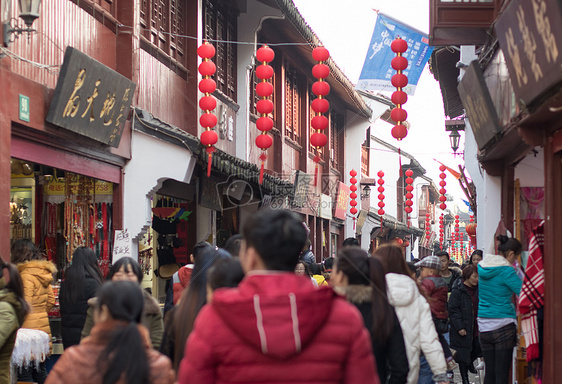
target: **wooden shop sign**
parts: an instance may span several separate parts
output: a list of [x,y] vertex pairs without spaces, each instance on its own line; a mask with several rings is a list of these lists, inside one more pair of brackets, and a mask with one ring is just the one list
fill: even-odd
[[560,10],[560,1],[554,0],[512,0],[498,19],[495,28],[499,43],[505,57],[512,85],[517,99],[523,102],[528,106],[540,95],[562,80],[562,73],[560,69],[562,65],[562,16]]
[[52,101],[46,118],[48,122],[114,147],[118,147],[135,90],[136,84],[113,70],[72,47],[67,47]]
[[494,106],[488,89],[484,79],[480,64],[476,61],[472,61],[458,86],[458,91],[464,107],[478,146],[480,150],[484,149],[490,141],[501,129],[498,122],[498,116]]

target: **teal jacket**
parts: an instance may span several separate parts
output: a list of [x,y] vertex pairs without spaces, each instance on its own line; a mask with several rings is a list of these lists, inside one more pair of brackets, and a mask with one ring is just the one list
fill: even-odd
[[513,294],[519,295],[522,284],[522,280],[518,277],[514,268],[503,256],[498,255],[486,254],[483,259],[478,265],[479,283],[479,296],[478,317],[483,318],[516,318],[516,313],[514,304],[512,298]]

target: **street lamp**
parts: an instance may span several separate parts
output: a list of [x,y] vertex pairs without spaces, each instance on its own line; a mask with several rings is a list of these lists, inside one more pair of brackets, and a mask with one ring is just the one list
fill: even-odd
[[450,135],[449,135],[451,147],[453,150],[455,157],[459,148],[460,136],[459,131],[464,131],[465,125],[464,119],[459,119],[455,120],[445,120],[445,130],[450,132]]
[[370,196],[371,190],[369,185],[365,185],[362,190],[361,197],[361,199],[368,199]]
[[[37,30],[32,28],[33,23],[39,16],[39,11],[41,3],[41,0],[18,0],[19,6],[19,17],[25,22],[26,28],[22,28],[17,25],[17,19],[12,18],[4,24],[4,43],[7,44],[12,42],[20,35],[25,32],[29,35]],[[12,21],[16,22],[16,26],[12,26]],[[11,39],[12,34],[15,36]]]

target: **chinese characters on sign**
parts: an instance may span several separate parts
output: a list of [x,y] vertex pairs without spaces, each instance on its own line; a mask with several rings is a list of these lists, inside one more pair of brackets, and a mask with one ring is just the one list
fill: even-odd
[[489,92],[484,80],[480,65],[477,61],[472,61],[458,86],[458,91],[464,107],[478,146],[480,150],[499,132],[500,128],[498,122],[498,117]]
[[115,230],[113,252],[113,258],[112,263],[114,263],[121,258],[126,257],[132,257],[132,239],[127,229],[123,230]]
[[496,23],[495,30],[502,50],[505,56],[514,91],[518,99],[522,101],[528,106],[544,92],[562,80],[562,73],[560,69],[562,62],[560,55],[562,36],[562,19],[559,2],[555,0],[513,0],[509,4]]
[[391,78],[395,71],[391,66],[391,61],[396,55],[390,48],[392,42],[396,37],[400,37],[406,41],[408,45],[408,49],[403,55],[408,61],[408,67],[402,73],[408,77],[408,84],[403,90],[408,94],[413,95],[418,81],[428,60],[434,48],[428,45],[429,41],[426,35],[396,21],[391,18],[379,13],[377,19],[373,34],[357,86],[361,90],[389,90],[394,89],[391,83]]
[[337,219],[345,220],[347,211],[349,207],[348,206],[350,191],[349,186],[339,181],[339,189],[335,206],[334,215]]
[[64,60],[51,104],[46,119],[49,122],[114,147],[118,147],[135,90],[136,84],[113,70],[72,47],[67,47]]

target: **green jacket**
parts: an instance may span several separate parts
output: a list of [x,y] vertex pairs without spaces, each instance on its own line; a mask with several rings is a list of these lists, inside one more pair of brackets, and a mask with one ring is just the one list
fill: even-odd
[[[152,348],[159,350],[163,334],[163,319],[162,312],[158,303],[154,297],[144,290],[143,289],[144,305],[142,323],[149,331],[152,344]],[[89,306],[85,323],[81,335],[81,339],[89,336],[90,332],[94,325],[93,316],[94,309],[97,298],[93,298],[88,301]]]
[[0,290],[0,384],[10,384],[10,364],[11,356],[15,343],[17,331],[23,323],[24,319],[24,315],[19,301],[14,293],[6,289]]

